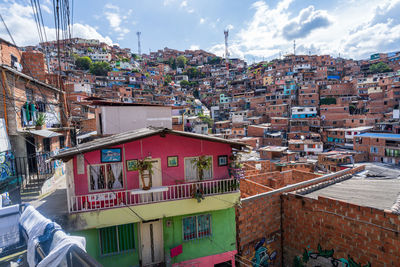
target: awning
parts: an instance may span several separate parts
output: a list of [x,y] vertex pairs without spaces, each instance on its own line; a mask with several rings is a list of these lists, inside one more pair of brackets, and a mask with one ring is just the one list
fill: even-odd
[[97,131],[92,131],[90,132],[89,132],[77,135],[76,138],[77,139],[84,139],[92,136],[97,135]]
[[47,138],[55,137],[63,135],[59,133],[58,133],[48,130],[33,130],[29,131],[29,132],[35,135],[41,136]]

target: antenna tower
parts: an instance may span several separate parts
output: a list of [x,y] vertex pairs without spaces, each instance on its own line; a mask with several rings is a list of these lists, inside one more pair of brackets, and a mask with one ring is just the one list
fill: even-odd
[[295,56],[296,52],[296,42],[294,39],[293,44],[293,53]]
[[229,30],[227,29],[228,30],[224,30],[225,42],[225,59],[227,60],[229,56],[228,46],[228,42]]
[[140,57],[141,55],[141,44],[140,40],[141,32],[138,31],[136,34],[137,34],[138,40],[138,53]]

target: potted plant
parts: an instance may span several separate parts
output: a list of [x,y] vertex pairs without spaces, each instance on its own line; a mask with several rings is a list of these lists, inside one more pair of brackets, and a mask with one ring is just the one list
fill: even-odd
[[40,113],[39,112],[38,117],[35,122],[35,128],[38,130],[45,128],[46,116],[44,113]]
[[204,174],[204,170],[209,170],[211,167],[212,166],[211,157],[206,156],[202,155],[204,156],[201,156],[192,160],[192,163],[196,165],[198,173],[199,180],[203,180]]
[[[142,189],[145,190],[149,190],[152,186],[152,176],[153,172],[152,167],[153,169],[152,163],[151,161],[147,159],[142,159],[144,160],[138,160],[137,165],[137,169],[139,172],[142,182]],[[145,181],[145,177],[148,178],[148,182],[146,185]]]

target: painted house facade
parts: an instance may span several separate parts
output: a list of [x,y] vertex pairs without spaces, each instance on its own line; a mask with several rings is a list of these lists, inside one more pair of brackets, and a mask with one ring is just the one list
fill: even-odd
[[[238,184],[228,167],[233,148],[242,149],[246,145],[218,138],[161,128],[145,128],[98,139],[60,153],[57,157],[67,162],[67,191],[70,228],[74,234],[86,237],[88,253],[105,266],[113,266],[117,261],[119,266],[153,266],[164,263],[174,266],[211,266],[225,262],[234,266],[234,256],[236,252],[235,207],[240,197]],[[194,160],[200,156],[210,158],[211,168],[203,170],[203,177],[201,181]],[[137,171],[137,163],[143,160],[151,162],[152,174]]]

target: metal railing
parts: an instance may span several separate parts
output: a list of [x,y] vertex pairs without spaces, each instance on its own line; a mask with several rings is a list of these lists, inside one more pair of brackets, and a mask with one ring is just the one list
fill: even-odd
[[228,193],[237,192],[239,189],[239,181],[236,179],[224,179],[220,180],[211,180],[173,185],[160,187],[154,187],[149,190],[144,190],[136,189],[119,191],[103,192],[70,197],[70,212],[76,212],[97,210],[113,208],[126,206],[147,204],[168,201],[195,198]]

